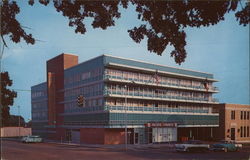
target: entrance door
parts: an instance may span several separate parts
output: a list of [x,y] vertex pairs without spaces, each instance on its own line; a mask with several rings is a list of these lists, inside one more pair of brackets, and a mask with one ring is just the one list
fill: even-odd
[[134,144],[138,144],[139,142],[139,134],[138,133],[134,133]]
[[235,128],[231,128],[231,140],[235,140]]
[[71,142],[71,136],[72,138],[71,134],[71,131],[70,130],[66,130],[66,141]]
[[80,131],[72,131],[71,133],[71,137],[72,143],[80,143]]
[[152,143],[153,142],[152,139],[153,141],[152,136],[152,132],[149,132],[148,135],[148,143]]

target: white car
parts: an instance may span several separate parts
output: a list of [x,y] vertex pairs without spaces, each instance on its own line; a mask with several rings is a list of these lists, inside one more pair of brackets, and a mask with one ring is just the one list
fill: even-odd
[[209,149],[209,144],[203,144],[202,141],[198,140],[189,140],[191,141],[187,141],[181,144],[175,144],[176,151],[188,152],[195,151],[208,151]]
[[21,139],[22,142],[25,143],[39,143],[43,141],[43,140],[40,136],[34,135],[29,135],[31,136],[26,136]]

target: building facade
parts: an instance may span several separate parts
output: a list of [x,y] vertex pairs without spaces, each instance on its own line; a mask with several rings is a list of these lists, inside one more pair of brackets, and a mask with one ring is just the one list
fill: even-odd
[[[212,96],[219,91],[212,83],[216,82],[212,74],[170,67],[107,55],[103,55],[78,64],[78,56],[69,54],[62,54],[47,61],[47,82],[32,87],[32,118],[33,132],[44,136],[51,139],[72,141],[76,143],[109,144],[120,144],[125,143],[125,138],[131,144],[157,143],[191,139],[201,139],[206,140],[213,139],[217,133],[219,122],[219,111],[215,105],[219,102]],[[84,96],[84,101],[83,105],[79,106],[77,100],[79,96]]]
[[250,143],[250,105],[230,104],[220,104],[218,105],[220,116],[219,120],[220,130],[220,139],[235,141],[241,143]]

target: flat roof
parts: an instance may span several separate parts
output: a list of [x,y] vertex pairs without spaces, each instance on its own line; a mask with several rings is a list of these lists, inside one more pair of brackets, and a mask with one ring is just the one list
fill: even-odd
[[126,66],[132,66],[138,68],[150,69],[156,71],[156,72],[159,71],[166,72],[170,74],[172,73],[184,76],[189,76],[198,77],[203,79],[207,79],[216,81],[218,81],[213,78],[213,74],[204,72],[196,71],[193,70],[180,68],[167,66],[165,65],[161,65],[137,60],[125,58],[104,54],[105,60],[105,64],[111,63],[115,63],[120,64]]
[[214,80],[213,74],[205,72],[197,71],[189,69],[180,68],[176,67],[169,67],[171,66],[157,64],[144,61],[127,58],[115,56],[107,54],[102,54],[102,55],[89,59],[78,64],[69,68],[65,69],[64,71],[70,72],[71,71],[75,69],[73,68],[78,68],[79,66],[87,63],[88,62],[93,61],[101,57],[103,58],[103,65],[105,66],[109,63],[115,63],[128,66],[140,68],[149,69],[156,71],[162,71],[167,73],[170,74],[172,73],[173,75],[175,74],[182,75],[183,77],[187,76],[200,78],[202,79],[206,79],[212,81],[219,81],[215,79]]

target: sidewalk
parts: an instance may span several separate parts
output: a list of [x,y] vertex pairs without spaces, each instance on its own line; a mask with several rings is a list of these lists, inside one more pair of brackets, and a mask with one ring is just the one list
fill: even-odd
[[[51,143],[64,145],[79,146],[91,148],[98,148],[115,149],[125,149],[125,144],[119,144],[111,145],[103,144],[105,145],[99,144],[84,144],[74,143],[62,142],[47,140],[43,141],[46,143]],[[127,149],[133,150],[134,149],[158,149],[163,148],[171,150],[174,149],[174,144],[128,144],[127,147]]]
[[[43,143],[48,143],[62,145],[75,146],[91,148],[97,148],[114,149],[118,149],[122,150],[125,149],[125,144],[117,144],[113,145],[103,144],[105,145],[99,144],[82,144],[63,141],[64,142],[50,140],[46,139],[44,139]],[[158,149],[162,148],[170,150],[173,150],[174,148],[174,144],[170,144],[166,143],[164,144],[127,144],[127,149],[130,150],[136,150],[153,149]],[[14,141],[18,141],[21,142],[21,138],[19,137],[14,137],[10,138],[2,138],[2,140]]]

